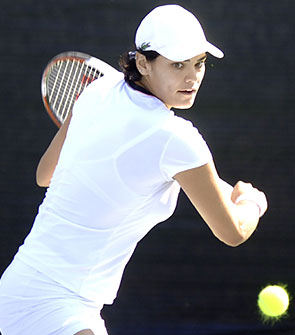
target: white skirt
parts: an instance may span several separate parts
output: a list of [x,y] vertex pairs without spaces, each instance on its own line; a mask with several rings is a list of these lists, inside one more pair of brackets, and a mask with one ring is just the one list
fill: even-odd
[[91,329],[95,335],[107,335],[105,325],[100,315],[102,306],[98,306],[87,300],[79,296],[37,271],[15,259],[6,270],[3,275],[0,282],[0,330],[3,335],[72,335],[84,329]]

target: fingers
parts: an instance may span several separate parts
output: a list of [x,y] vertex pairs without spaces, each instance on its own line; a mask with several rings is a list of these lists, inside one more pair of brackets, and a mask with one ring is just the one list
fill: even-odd
[[232,201],[236,204],[237,204],[242,201],[249,201],[254,203],[258,206],[259,210],[259,217],[263,216],[266,211],[268,206],[266,197],[264,193],[256,188],[253,187],[251,183],[247,183],[240,181],[235,185],[232,195]]

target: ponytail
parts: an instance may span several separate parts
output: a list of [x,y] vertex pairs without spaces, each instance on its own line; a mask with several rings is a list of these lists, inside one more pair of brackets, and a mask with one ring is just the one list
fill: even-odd
[[156,59],[159,55],[159,53],[155,51],[144,51],[140,49],[135,50],[137,51],[133,51],[125,52],[120,58],[119,64],[124,74],[125,80],[127,83],[139,81],[141,80],[142,76],[138,70],[136,64],[136,52],[138,52],[144,55],[148,61],[152,61]]

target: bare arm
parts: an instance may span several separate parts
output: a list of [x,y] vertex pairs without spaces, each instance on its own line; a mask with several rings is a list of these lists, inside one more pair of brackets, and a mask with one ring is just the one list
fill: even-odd
[[44,187],[48,187],[50,183],[53,174],[58,161],[61,150],[66,136],[69,124],[71,119],[72,113],[69,114],[63,125],[61,127],[56,134],[45,152],[41,158],[38,165],[36,173],[36,181],[39,186]]
[[[218,175],[213,162],[204,165],[204,166],[179,173],[174,177],[176,179],[194,206],[198,211],[216,237],[225,243],[231,246],[236,246],[247,240],[255,230],[259,221],[259,216],[264,213],[259,213],[259,207],[251,200],[251,196],[256,197],[261,197],[266,203],[266,199],[263,193],[252,187],[253,186],[239,181],[232,190],[229,185],[225,185]],[[243,194],[248,194],[251,201],[243,200],[235,204],[236,199]]]

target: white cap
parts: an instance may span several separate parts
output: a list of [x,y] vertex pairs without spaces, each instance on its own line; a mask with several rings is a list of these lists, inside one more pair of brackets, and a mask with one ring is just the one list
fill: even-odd
[[155,8],[142,20],[137,30],[135,40],[136,47],[144,51],[156,51],[161,55],[173,61],[184,61],[206,52],[218,58],[222,58],[224,55],[222,51],[207,41],[201,25],[196,17],[190,12],[178,5],[164,5]]

